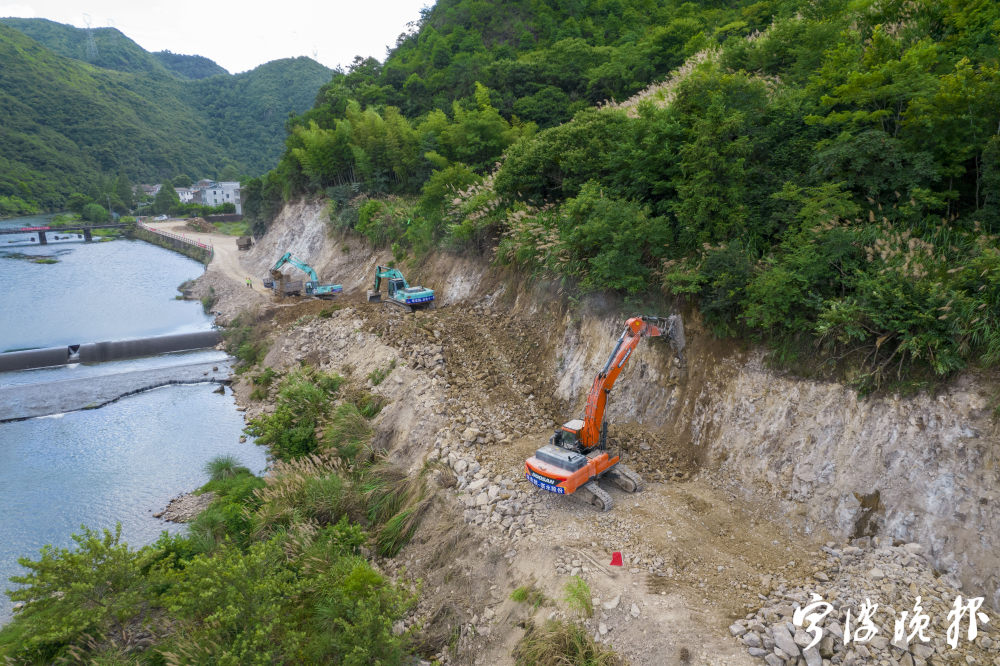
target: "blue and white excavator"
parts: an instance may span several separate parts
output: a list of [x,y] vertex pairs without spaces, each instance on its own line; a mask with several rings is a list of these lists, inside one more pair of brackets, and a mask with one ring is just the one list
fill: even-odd
[[398,269],[380,265],[376,267],[374,284],[373,289],[367,291],[367,301],[372,302],[377,302],[382,300],[380,288],[383,280],[387,282],[387,297],[385,301],[410,312],[417,309],[430,307],[435,297],[434,290],[420,286],[410,286]]
[[[290,252],[286,252],[270,270],[270,278],[265,278],[263,286],[272,288],[277,296],[295,295],[300,294],[304,286],[305,294],[323,298],[331,298],[344,289],[340,284],[320,284],[319,279],[314,269],[303,261],[293,256]],[[306,273],[310,279],[304,283],[300,281],[291,281],[279,270],[286,264],[290,264]]]

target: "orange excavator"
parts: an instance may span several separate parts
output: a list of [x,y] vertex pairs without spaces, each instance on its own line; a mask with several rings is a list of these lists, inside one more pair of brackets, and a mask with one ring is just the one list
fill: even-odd
[[589,393],[584,418],[570,420],[554,433],[549,442],[524,462],[527,480],[545,490],[559,494],[570,494],[583,490],[589,497],[589,501],[604,512],[612,507],[612,498],[597,482],[602,478],[608,478],[626,492],[633,493],[642,490],[642,479],[637,473],[621,464],[619,455],[609,453],[607,443],[607,423],[604,416],[608,395],[641,338],[667,335],[679,355],[684,346],[683,323],[677,314],[667,318],[641,316],[629,319],[621,336],[603,368],[598,374]]

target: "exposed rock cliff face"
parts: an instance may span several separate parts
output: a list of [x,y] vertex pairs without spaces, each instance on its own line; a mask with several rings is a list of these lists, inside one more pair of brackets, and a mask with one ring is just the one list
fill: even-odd
[[859,399],[854,391],[842,386],[777,376],[765,368],[758,352],[744,358],[723,359],[699,381],[689,381],[670,417],[670,431],[704,448],[713,465],[752,492],[770,493],[782,499],[788,513],[802,517],[805,530],[825,529],[840,538],[880,535],[925,546],[937,568],[953,574],[965,584],[968,591],[987,595],[994,607],[1000,607],[1000,481],[998,432],[984,389],[970,378],[958,379],[936,396],[923,394],[910,398],[891,397]]
[[[1000,608],[1000,435],[985,385],[969,376],[958,378],[935,395],[859,398],[855,391],[837,383],[812,381],[779,375],[765,366],[761,350],[746,351],[711,339],[689,317],[684,367],[679,367],[663,344],[650,340],[648,352],[640,349],[616,390],[608,415],[617,420],[633,418],[650,427],[662,427],[663,437],[695,445],[705,469],[716,470],[748,494],[774,496],[789,515],[800,519],[804,531],[825,531],[840,539],[879,535],[925,545],[936,567],[960,579],[968,591],[986,595],[995,608]],[[621,317],[606,317],[566,327],[557,374],[560,398],[580,396],[610,347]]]
[[[704,471],[727,480],[747,496],[773,498],[804,530],[846,539],[878,535],[924,545],[936,567],[963,581],[966,593],[986,596],[995,608],[1000,607],[1000,438],[985,379],[960,377],[934,396],[858,398],[854,391],[839,384],[805,380],[780,375],[765,367],[762,352],[711,338],[690,315],[686,321],[688,346],[681,361],[662,340],[643,341],[616,388],[607,413],[613,424],[635,421],[661,433],[662,442],[690,444],[697,450]],[[568,418],[583,408],[583,397],[620,333],[625,312],[620,306],[592,300],[568,311],[548,286],[526,286],[515,276],[501,273],[482,262],[440,254],[426,260],[406,277],[438,290],[439,306],[476,300],[547,315],[552,328],[536,332],[550,359],[540,370],[556,385],[555,398],[572,406]],[[272,230],[248,255],[246,262],[261,276],[284,251],[290,251],[316,267],[323,281],[342,283],[346,292],[368,288],[376,264],[389,261],[388,252],[374,252],[356,239],[329,237],[322,205],[298,204],[286,208]]]
[[[608,414],[615,421],[633,418],[648,427],[662,428],[663,437],[694,445],[706,469],[716,470],[746,493],[777,498],[788,515],[800,519],[804,531],[825,531],[839,539],[882,535],[899,541],[922,543],[938,569],[953,574],[971,592],[985,595],[995,608],[1000,608],[1000,434],[983,381],[962,376],[934,395],[859,398],[854,390],[833,382],[818,382],[783,376],[766,367],[763,353],[712,340],[688,317],[688,344],[682,368],[664,344],[651,339],[648,350],[640,349],[616,389]],[[556,374],[560,398],[571,399],[582,394],[611,347],[620,326],[620,315],[566,325]]]

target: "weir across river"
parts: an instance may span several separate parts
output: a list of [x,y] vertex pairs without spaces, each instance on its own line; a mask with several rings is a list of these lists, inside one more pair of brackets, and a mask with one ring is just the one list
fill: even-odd
[[129,340],[111,341],[0,353],[0,372],[4,372],[62,365],[70,363],[94,363],[131,358],[135,358],[173,352],[201,349],[213,347],[221,341],[221,334],[216,330],[195,332]]

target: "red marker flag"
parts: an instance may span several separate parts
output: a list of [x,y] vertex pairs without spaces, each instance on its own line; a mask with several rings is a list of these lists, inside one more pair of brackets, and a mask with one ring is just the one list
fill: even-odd
[[612,559],[610,565],[613,566],[623,566],[622,553],[617,551],[612,553]]

